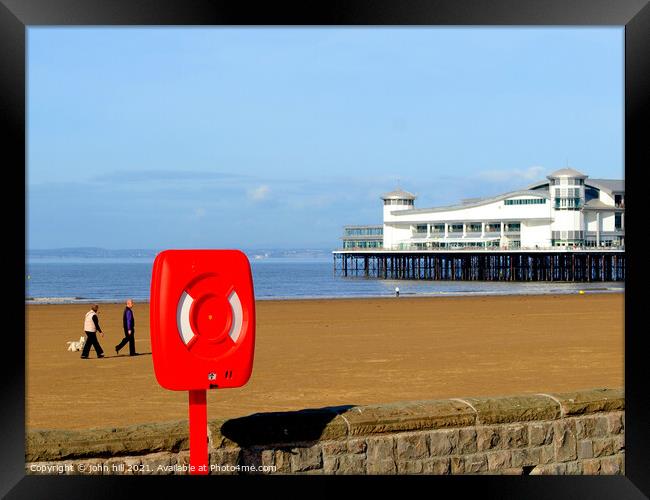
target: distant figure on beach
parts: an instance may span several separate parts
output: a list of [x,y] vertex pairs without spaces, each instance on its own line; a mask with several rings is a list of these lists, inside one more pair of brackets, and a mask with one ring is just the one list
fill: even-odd
[[127,341],[129,344],[129,356],[136,356],[134,334],[135,321],[133,311],[133,303],[132,299],[127,299],[125,308],[123,314],[123,321],[124,337],[120,343],[114,347],[117,355],[119,355],[119,350],[126,345]]
[[395,296],[398,297],[399,297],[399,287],[395,287]]
[[86,313],[84,321],[84,329],[87,339],[82,350],[81,359],[87,359],[91,348],[94,347],[98,358],[104,358],[103,350],[100,345],[97,338],[97,332],[99,332],[103,338],[103,332],[99,324],[97,311],[99,307],[97,304],[93,304],[90,310]]

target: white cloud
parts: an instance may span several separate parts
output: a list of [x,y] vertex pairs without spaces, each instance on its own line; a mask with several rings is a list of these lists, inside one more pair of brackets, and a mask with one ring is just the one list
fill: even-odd
[[267,197],[270,192],[270,188],[266,185],[262,185],[248,191],[249,198],[255,201],[261,201],[267,198]]
[[202,207],[201,207],[194,209],[194,216],[197,218],[201,218],[205,216],[206,214],[206,209]]

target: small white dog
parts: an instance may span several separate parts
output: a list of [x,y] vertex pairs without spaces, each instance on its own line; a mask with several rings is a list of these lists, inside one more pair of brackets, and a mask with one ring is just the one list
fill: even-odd
[[84,336],[81,336],[78,342],[76,341],[71,341],[67,342],[68,346],[68,351],[79,351],[83,349],[86,339]]

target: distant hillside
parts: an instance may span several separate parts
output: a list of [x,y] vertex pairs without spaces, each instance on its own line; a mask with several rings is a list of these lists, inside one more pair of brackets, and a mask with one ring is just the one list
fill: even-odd
[[[33,258],[149,258],[153,259],[160,250],[154,249],[107,249],[95,247],[77,247],[73,248],[43,249],[29,249],[26,256]],[[311,258],[328,257],[332,255],[330,249],[243,249],[244,253],[250,258],[260,259],[261,258]]]

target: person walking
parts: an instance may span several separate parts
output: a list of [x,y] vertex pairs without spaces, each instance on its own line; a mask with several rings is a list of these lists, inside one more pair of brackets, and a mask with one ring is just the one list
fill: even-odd
[[129,342],[129,355],[134,356],[138,354],[135,350],[135,342],[134,338],[135,328],[135,321],[133,311],[133,302],[131,298],[126,301],[126,306],[123,313],[123,321],[124,337],[120,343],[114,347],[117,355],[119,355],[119,350]]
[[103,350],[101,347],[97,338],[97,333],[100,333],[103,338],[103,332],[99,324],[97,311],[98,312],[99,305],[93,304],[90,310],[86,313],[84,321],[84,330],[87,338],[82,351],[81,359],[87,359],[91,348],[94,347],[98,358],[104,358]]

